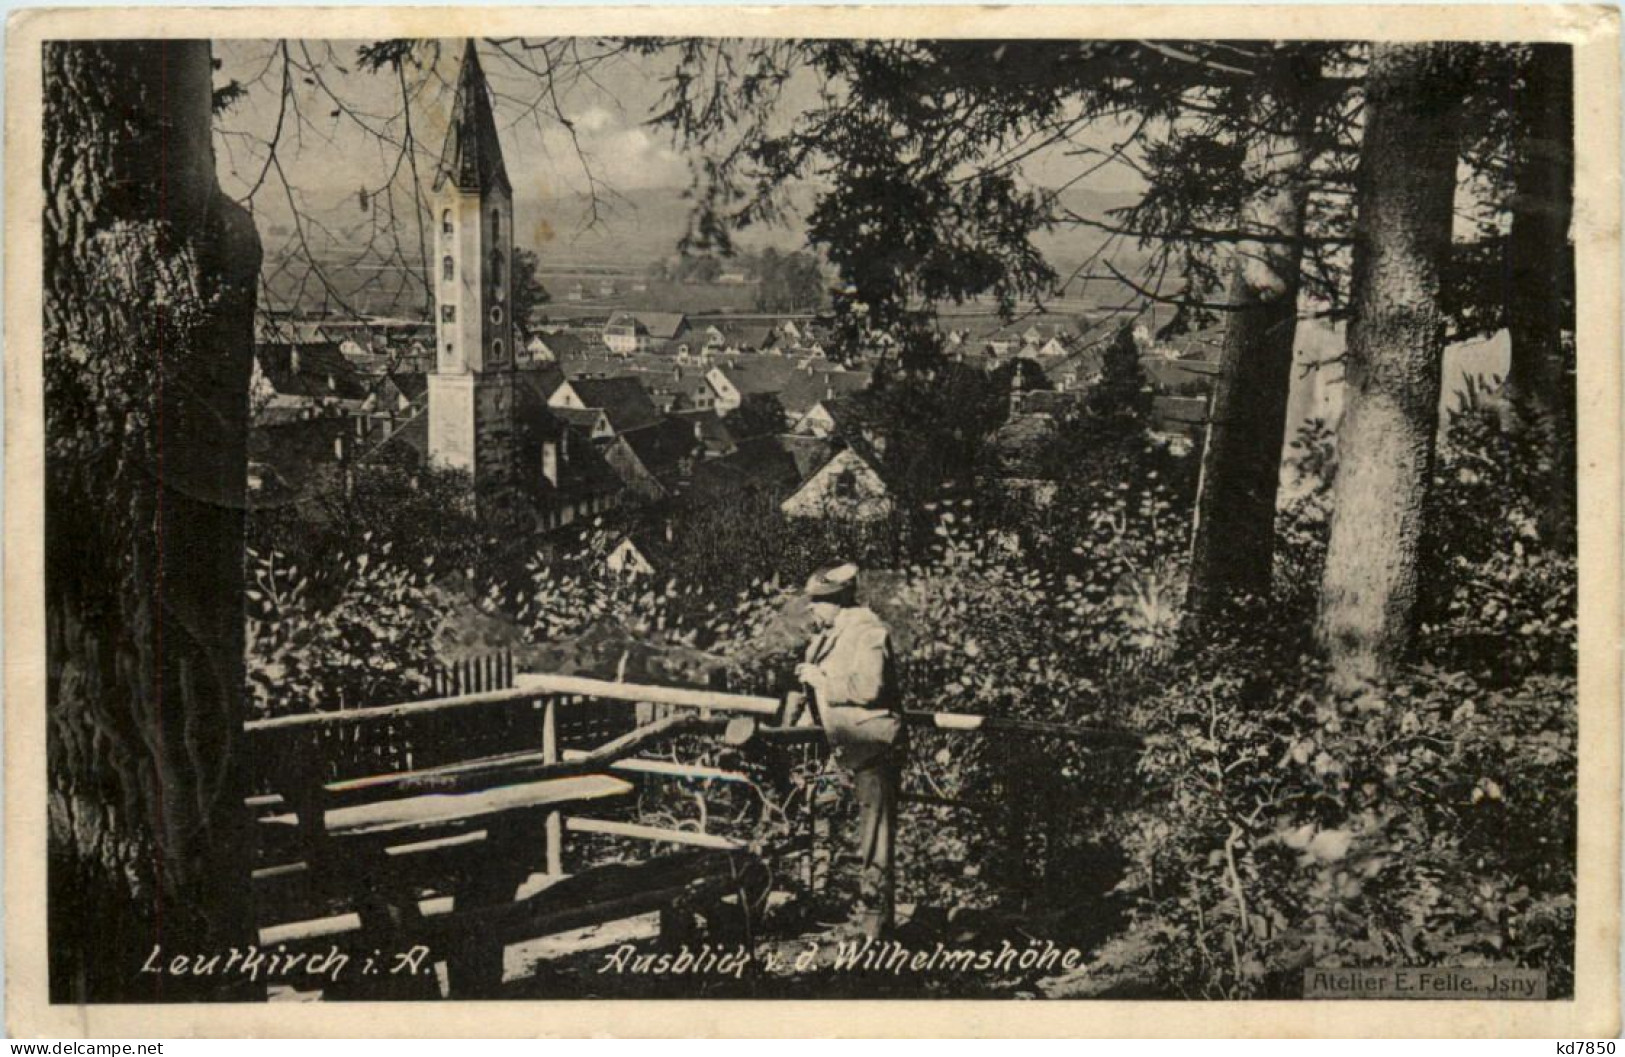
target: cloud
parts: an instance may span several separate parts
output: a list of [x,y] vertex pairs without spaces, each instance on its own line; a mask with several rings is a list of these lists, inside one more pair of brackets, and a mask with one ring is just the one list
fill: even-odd
[[615,115],[603,106],[594,105],[571,118],[578,131],[589,133],[597,133],[619,123]]

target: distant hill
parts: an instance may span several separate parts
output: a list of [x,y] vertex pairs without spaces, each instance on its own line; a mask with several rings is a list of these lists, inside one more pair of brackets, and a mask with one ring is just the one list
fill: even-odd
[[[595,203],[581,193],[548,200],[522,199],[516,203],[516,242],[539,253],[543,273],[574,267],[603,268],[641,273],[651,263],[675,256],[688,224],[692,204],[680,187],[630,191]],[[306,238],[342,298],[365,311],[384,312],[421,308],[425,287],[397,261],[382,260],[388,247],[375,241],[378,252],[359,262],[377,219],[359,207],[353,194],[306,195],[315,223],[306,225]],[[260,217],[266,252],[265,271],[279,308],[297,300],[306,310],[320,304],[329,291],[310,276],[290,223],[272,214]],[[1037,245],[1063,277],[1070,274],[1096,252],[1108,236],[1087,226],[1070,225],[1036,237]],[[805,224],[793,212],[782,225],[753,228],[739,233],[737,241],[742,249],[757,251],[772,246],[784,252],[806,248]],[[1133,204],[1137,196],[1131,192],[1102,192],[1074,187],[1063,194],[1063,206],[1082,216],[1106,221],[1109,210]],[[1125,246],[1116,255],[1118,266],[1130,271],[1143,255]],[[415,249],[416,231],[403,234],[403,246],[410,261]],[[803,213],[810,208],[812,191],[808,187],[795,203]]]
[[[516,204],[516,226],[522,241],[547,257],[550,252],[574,264],[645,263],[676,255],[678,243],[687,229],[692,203],[678,187],[635,191],[598,203],[598,224],[590,226],[594,204],[583,194],[547,201],[521,201]],[[1037,236],[1037,245],[1059,267],[1074,267],[1094,253],[1107,235],[1076,224]],[[1109,210],[1132,205],[1139,199],[1134,192],[1101,192],[1077,186],[1062,194],[1062,205],[1078,215],[1105,221]],[[755,251],[770,246],[783,250],[802,249],[806,244],[805,228],[800,218],[792,215],[783,226],[751,228],[738,234],[741,247]],[[812,207],[810,188],[794,204],[804,212]]]

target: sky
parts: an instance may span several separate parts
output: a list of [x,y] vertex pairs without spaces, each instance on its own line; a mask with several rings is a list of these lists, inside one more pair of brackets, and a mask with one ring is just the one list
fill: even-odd
[[[595,189],[602,195],[689,186],[689,158],[676,147],[670,134],[647,124],[663,90],[655,62],[625,57],[607,58],[585,75],[549,87],[533,70],[545,68],[540,57],[530,58],[518,42],[481,46],[482,65],[493,88],[509,177],[521,202],[577,198]],[[398,169],[405,126],[401,113],[402,86],[393,72],[367,73],[355,64],[357,42],[292,42],[295,70],[280,139],[279,159],[288,184],[314,201],[346,199],[364,188],[383,188],[397,172],[396,188],[405,192],[407,173]],[[277,126],[281,80],[279,41],[224,41],[216,44],[216,87],[234,79],[248,86],[247,94],[218,122],[217,156],[225,190],[240,198],[253,189],[265,164],[264,146]],[[420,145],[420,179],[426,184],[442,143],[460,61],[462,41],[439,41],[406,76],[413,135]],[[286,192],[275,169],[252,196],[257,210],[280,219],[287,211]],[[578,50],[590,56],[594,45],[582,41]]]
[[[247,91],[217,123],[217,160],[224,188],[238,198],[249,197],[263,231],[290,218],[290,197],[308,211],[360,224],[359,197],[364,188],[375,203],[391,189],[398,197],[398,215],[409,216],[412,175],[400,148],[408,122],[418,144],[418,182],[427,187],[444,134],[464,42],[440,40],[415,49],[404,71],[365,72],[356,64],[358,41],[289,41],[288,105],[282,107],[282,41],[217,41],[217,87],[236,79]],[[492,87],[520,224],[531,224],[538,241],[568,240],[592,222],[590,190],[603,210],[600,227],[611,231],[640,223],[636,207],[616,197],[690,186],[694,156],[674,142],[671,133],[648,124],[664,92],[671,56],[608,55],[608,45],[587,39],[545,41],[481,41],[481,62]],[[1058,181],[1080,163],[1056,151],[1033,158],[1028,170],[1039,182]],[[785,119],[814,100],[814,84],[804,79],[790,82],[784,96]],[[1090,180],[1101,190],[1130,189],[1136,180],[1126,168],[1106,168]],[[266,145],[281,120],[276,165],[267,165]],[[1103,146],[1119,132],[1107,127],[1090,139]],[[789,231],[782,244],[799,243],[799,231]],[[403,113],[403,92],[411,101]]]

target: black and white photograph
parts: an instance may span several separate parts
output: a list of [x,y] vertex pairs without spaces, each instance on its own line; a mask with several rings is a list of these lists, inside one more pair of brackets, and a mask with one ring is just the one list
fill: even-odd
[[[355,32],[284,11],[282,35],[204,34],[171,11],[157,34],[36,35],[38,170],[7,166],[28,191],[37,256],[8,244],[10,282],[31,285],[31,345],[9,341],[8,372],[37,378],[38,470],[18,464],[15,390],[7,383],[8,479],[33,472],[37,522],[8,504],[7,584],[39,554],[36,637],[7,639],[40,691],[34,711],[7,709],[9,773],[27,753],[40,817],[8,824],[9,859],[38,866],[41,902],[7,907],[42,931],[40,1001],[52,1007],[434,1003],[570,1000],[926,1000],[912,1033],[965,998],[1064,1005],[1078,1027],[1098,1003],[1328,1002],[1352,1018],[1367,1000],[1575,1012],[1588,994],[1617,1031],[1618,727],[1618,337],[1617,272],[1589,271],[1579,244],[1601,234],[1618,261],[1617,201],[1587,204],[1582,120],[1618,123],[1618,101],[1579,90],[1576,40],[1558,33],[1409,36],[1159,35],[980,30],[874,35],[851,16],[821,35],[713,10],[705,32],[513,33],[470,10],[453,36]],[[1617,14],[1591,10],[1577,25],[1617,52]],[[1600,857],[1600,903],[1581,900],[1582,848]],[[1605,943],[1595,979],[1576,944]]]

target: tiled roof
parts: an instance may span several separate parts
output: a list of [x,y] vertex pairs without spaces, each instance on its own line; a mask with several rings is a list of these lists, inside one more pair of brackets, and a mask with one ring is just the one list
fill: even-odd
[[419,372],[397,371],[388,376],[400,391],[410,400],[415,401],[424,396],[427,390],[427,374]]
[[795,363],[784,358],[767,356],[740,356],[733,358],[733,365],[720,368],[728,379],[743,396],[759,393],[782,393],[797,373]]
[[570,384],[586,408],[603,408],[613,428],[618,434],[654,425],[660,421],[661,415],[636,378],[623,376],[610,378],[578,378],[571,380]]
[[580,430],[591,432],[604,412],[602,408],[593,408],[581,409],[565,407],[553,407],[549,409],[553,416],[562,422]]
[[[551,390],[541,393],[541,387],[521,384],[516,389],[515,401],[518,463],[521,483],[525,490],[542,499],[555,495],[604,495],[620,491],[620,480],[586,432],[572,424],[570,409],[550,408],[545,401]],[[558,445],[560,479],[556,488],[541,475],[542,447],[546,441]]]
[[779,397],[788,414],[798,416],[805,413],[818,404],[866,389],[872,379],[869,371],[816,370],[812,372],[797,372],[786,385]]
[[1156,396],[1151,411],[1154,424],[1159,428],[1167,430],[1179,429],[1188,431],[1206,426],[1208,419],[1207,400],[1200,397]]
[[691,424],[698,424],[700,440],[707,454],[713,456],[730,454],[737,448],[736,440],[721,417],[712,409],[697,409],[674,412],[673,417]]
[[1194,361],[1162,358],[1158,356],[1146,356],[1139,359],[1142,370],[1158,391],[1168,392],[1187,387],[1204,388],[1210,386],[1213,369],[1208,363],[1198,360]]
[[596,336],[589,338],[575,332],[560,332],[536,335],[558,360],[562,361],[567,358],[579,357],[590,351],[597,352],[603,350],[601,339]]
[[547,366],[537,370],[526,370],[515,372],[516,386],[523,390],[528,390],[529,394],[545,405],[547,401],[565,380],[564,373],[555,366]]
[[697,437],[692,423],[677,418],[666,418],[656,424],[626,432],[622,436],[644,467],[657,476],[663,476],[678,469],[681,460],[696,457],[703,443]]
[[638,312],[637,319],[647,331],[653,340],[672,340],[682,331],[687,322],[686,316],[681,313]]
[[829,440],[810,436],[784,435],[776,438],[781,446],[794,460],[799,480],[804,480],[809,477],[827,462],[833,446]]
[[1217,363],[1222,353],[1224,334],[1224,327],[1211,327],[1202,330],[1169,338],[1160,344],[1172,347],[1177,357],[1182,360],[1194,360]]
[[255,354],[261,373],[279,394],[319,399],[364,400],[367,392],[354,367],[342,353],[335,342],[301,344],[263,344],[256,346]]
[[[704,501],[753,490],[763,490],[787,495],[826,461],[830,449],[828,443],[817,441],[815,446],[786,444],[793,439],[769,435],[747,439],[740,443],[734,453],[723,458],[708,460],[696,467],[689,494],[694,500]],[[810,441],[812,438],[792,438],[796,441]],[[803,466],[809,464],[812,469],[804,472]],[[795,447],[803,449],[799,458]]]

